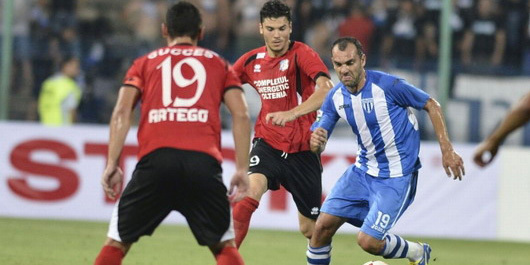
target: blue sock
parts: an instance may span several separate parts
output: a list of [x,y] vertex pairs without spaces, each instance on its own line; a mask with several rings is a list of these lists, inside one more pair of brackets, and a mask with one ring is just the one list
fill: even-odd
[[410,260],[417,260],[418,255],[421,255],[423,249],[421,245],[417,243],[408,241],[399,236],[392,234],[387,234],[384,239],[385,241],[385,246],[381,254],[385,258],[389,259],[406,258]]
[[307,252],[306,250],[307,261],[307,265],[326,265],[330,264],[331,258],[331,244],[316,248],[311,247],[308,243]]

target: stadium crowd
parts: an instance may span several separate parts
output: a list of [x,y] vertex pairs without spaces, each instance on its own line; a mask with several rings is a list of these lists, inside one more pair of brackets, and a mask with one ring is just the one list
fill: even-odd
[[[81,73],[76,79],[83,90],[76,121],[86,123],[107,123],[123,74],[133,59],[161,45],[164,40],[158,35],[164,12],[175,0],[14,0],[13,23],[13,61],[9,118],[13,120],[38,120],[37,101],[44,80],[56,72],[64,58],[75,57],[80,59]],[[329,48],[332,41],[340,36],[353,36],[361,40],[369,57],[366,67],[384,69],[400,68],[415,71],[436,71],[439,52],[438,41],[438,24],[443,1],[431,0],[286,0],[293,11],[293,30],[292,39],[305,42],[318,52],[330,69]],[[530,75],[530,29],[529,22],[530,0],[453,0],[453,12],[451,16],[453,73],[516,75]],[[199,45],[216,51],[233,63],[243,52],[262,45],[263,39],[259,33],[257,24],[260,8],[265,0],[192,0],[204,14],[205,38]],[[0,38],[4,35],[0,18]]]

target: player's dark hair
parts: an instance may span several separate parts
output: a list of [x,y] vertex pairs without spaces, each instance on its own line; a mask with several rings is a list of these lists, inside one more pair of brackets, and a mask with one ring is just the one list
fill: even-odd
[[351,37],[341,37],[333,42],[331,49],[332,49],[336,46],[338,46],[338,49],[342,51],[344,51],[346,48],[350,43],[355,45],[360,59],[365,53],[364,54],[364,49],[361,43],[358,39]]
[[165,22],[168,29],[168,35],[172,38],[183,36],[188,36],[196,40],[199,36],[202,24],[202,20],[201,15],[198,9],[192,4],[188,2],[184,1],[180,1],[169,8],[166,14],[166,20]]
[[289,22],[291,22],[291,11],[289,7],[283,1],[277,0],[271,0],[266,2],[263,6],[260,11],[260,22],[263,23],[264,19],[269,18],[275,18],[286,17]]

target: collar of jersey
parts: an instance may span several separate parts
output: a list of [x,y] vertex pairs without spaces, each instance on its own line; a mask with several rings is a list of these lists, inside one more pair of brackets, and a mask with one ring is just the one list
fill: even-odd
[[289,45],[289,47],[285,54],[281,55],[283,56],[275,57],[270,57],[268,53],[267,47],[265,46],[263,46],[263,47],[265,51],[265,58],[268,58],[270,60],[275,60],[283,58],[284,56],[288,54],[288,53],[293,47],[296,41],[291,41]]
[[193,46],[193,44],[185,42],[181,43],[177,43],[171,46]]

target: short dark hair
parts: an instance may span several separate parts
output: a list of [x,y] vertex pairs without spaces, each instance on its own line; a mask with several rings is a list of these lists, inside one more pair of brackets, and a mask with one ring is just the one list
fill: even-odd
[[277,0],[271,0],[266,2],[263,6],[260,11],[260,20],[261,24],[266,18],[273,18],[286,17],[289,22],[291,22],[291,11],[289,7],[283,1]]
[[350,45],[350,43],[355,45],[357,49],[357,52],[360,58],[365,54],[364,50],[361,43],[358,39],[351,37],[341,37],[333,42],[331,49],[332,49],[336,46],[338,46],[339,50],[344,51],[346,48],[349,43]]
[[165,22],[168,29],[168,35],[172,38],[183,36],[188,36],[196,40],[199,36],[202,25],[202,20],[201,15],[197,7],[190,3],[185,1],[180,1],[169,8],[166,14],[166,20]]

